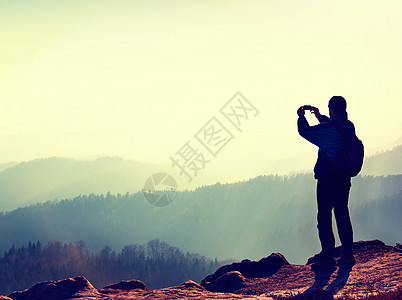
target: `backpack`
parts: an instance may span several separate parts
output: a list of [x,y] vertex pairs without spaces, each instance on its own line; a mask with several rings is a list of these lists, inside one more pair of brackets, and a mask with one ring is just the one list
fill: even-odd
[[364,157],[364,146],[362,142],[355,134],[356,133],[351,134],[346,132],[346,130],[339,125],[334,127],[336,127],[342,135],[342,141],[340,151],[338,155],[333,159],[331,159],[331,165],[334,171],[339,175],[350,177],[354,177],[359,174],[362,168]]

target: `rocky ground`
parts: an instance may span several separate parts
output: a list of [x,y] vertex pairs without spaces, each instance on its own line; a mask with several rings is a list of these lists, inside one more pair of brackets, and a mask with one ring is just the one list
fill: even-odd
[[[51,281],[39,283],[27,290],[13,293],[7,297],[0,295],[0,299],[26,300],[49,299],[160,299],[279,299],[306,296],[302,299],[324,299],[313,295],[325,295],[325,299],[346,297],[355,298],[363,298],[369,295],[402,291],[402,247],[398,246],[394,247],[385,245],[381,240],[358,242],[354,244],[356,264],[352,265],[340,265],[330,268],[313,269],[310,264],[317,260],[317,256],[310,258],[307,265],[292,265],[280,254],[273,254],[258,261],[246,260],[219,268],[215,273],[208,276],[199,284],[191,281],[186,282],[179,286],[156,290],[150,290],[139,280],[124,281],[97,290],[83,277],[70,278],[58,281]],[[400,299],[398,295],[390,299]],[[339,248],[336,253],[339,257]]]

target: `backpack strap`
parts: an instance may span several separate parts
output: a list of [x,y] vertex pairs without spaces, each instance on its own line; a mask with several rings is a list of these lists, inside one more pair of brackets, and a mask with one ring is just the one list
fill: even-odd
[[[339,121],[338,120],[331,122],[333,123],[332,125],[340,132],[343,137],[350,137],[355,136],[355,133],[353,123],[350,122],[352,121],[347,120],[343,121]],[[346,129],[342,127],[344,126],[342,125],[351,124],[353,128],[353,133],[348,133]]]

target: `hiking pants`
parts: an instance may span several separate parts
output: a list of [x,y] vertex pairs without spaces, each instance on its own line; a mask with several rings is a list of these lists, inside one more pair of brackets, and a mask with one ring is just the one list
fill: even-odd
[[351,178],[338,178],[334,179],[317,179],[317,196],[318,212],[317,216],[319,237],[321,244],[323,256],[334,256],[335,240],[332,227],[332,209],[334,210],[335,218],[337,226],[339,237],[342,244],[342,253],[347,254],[352,253],[353,241],[353,233],[352,226],[349,214],[348,203],[349,193],[351,185]]

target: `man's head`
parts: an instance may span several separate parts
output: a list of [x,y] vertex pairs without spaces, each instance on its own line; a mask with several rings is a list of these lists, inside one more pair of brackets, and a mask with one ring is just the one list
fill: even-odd
[[347,116],[346,109],[346,100],[341,96],[333,96],[329,101],[328,105],[329,109],[330,116]]

